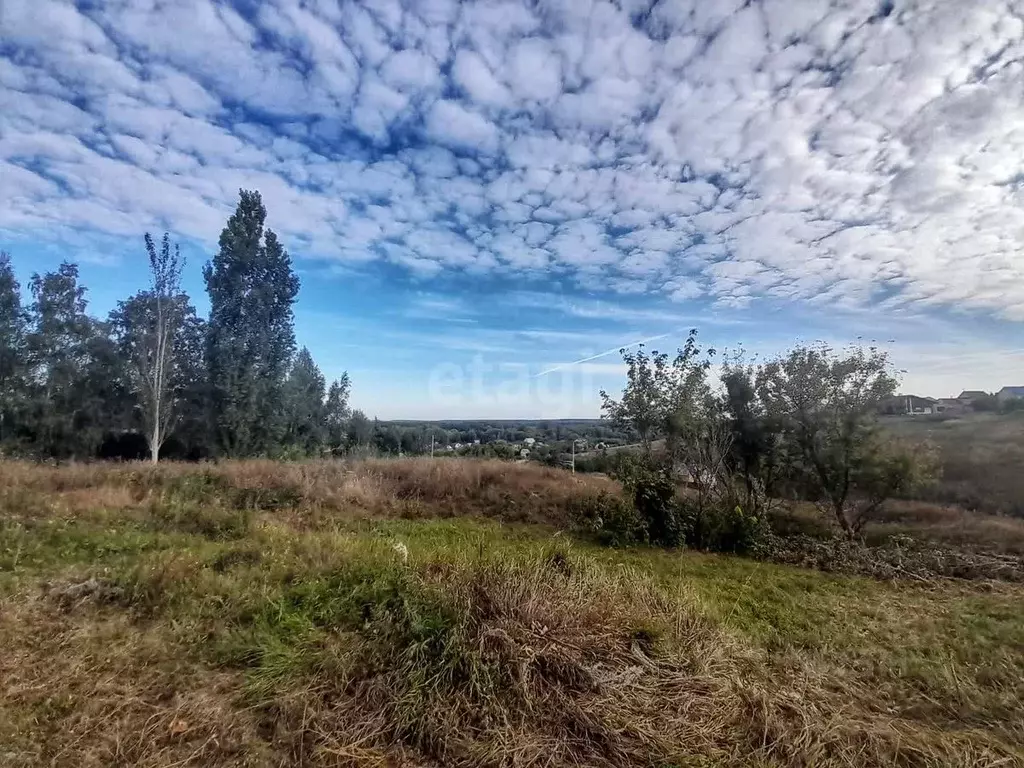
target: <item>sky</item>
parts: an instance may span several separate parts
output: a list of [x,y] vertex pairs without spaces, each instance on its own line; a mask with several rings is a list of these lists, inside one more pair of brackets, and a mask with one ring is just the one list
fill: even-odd
[[146,285],[143,233],[169,231],[189,260],[184,282],[201,312],[207,308],[201,272],[242,189],[257,189],[302,281],[295,330],[329,377],[350,372],[354,405],[383,418],[590,418],[599,415],[599,389],[622,389],[621,346],[637,343],[672,351],[694,327],[708,346],[770,356],[797,343],[879,344],[904,373],[903,390],[933,397],[1024,383],[1024,8],[1015,0],[655,0],[522,2],[429,0],[90,1],[0,0],[0,248],[10,252],[20,280],[69,260],[79,263],[95,315]]

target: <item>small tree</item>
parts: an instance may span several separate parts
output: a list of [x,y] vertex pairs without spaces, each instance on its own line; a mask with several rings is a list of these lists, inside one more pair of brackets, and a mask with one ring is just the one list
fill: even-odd
[[346,441],[346,432],[350,415],[350,411],[348,403],[350,391],[350,381],[346,371],[339,380],[333,382],[328,391],[325,406],[325,415],[327,442],[332,451],[337,451],[343,447]]
[[375,429],[374,423],[361,410],[357,410],[352,413],[348,422],[347,435],[349,443],[351,446],[361,447],[370,445],[374,439]]
[[780,491],[780,486],[789,463],[778,417],[769,417],[757,393],[760,369],[744,363],[741,357],[733,356],[723,364],[721,379],[723,387],[720,406],[730,435],[728,463],[730,469],[743,484],[743,508],[753,513],[766,513]]
[[685,343],[672,358],[655,350],[649,356],[641,346],[635,354],[622,349],[622,355],[627,367],[627,383],[620,400],[614,400],[606,391],[601,391],[602,407],[605,416],[617,426],[631,430],[641,440],[646,454],[650,457],[653,441],[658,438],[666,439],[666,452],[670,465],[674,464],[682,447],[695,427],[710,391],[707,378],[714,350],[702,350],[697,343],[697,330],[691,330]]
[[627,366],[627,385],[623,391],[621,400],[615,401],[604,389],[600,393],[604,415],[617,427],[628,430],[640,440],[646,454],[650,455],[652,442],[658,434],[663,422],[663,416],[660,410],[660,394],[658,384],[655,378],[658,353],[654,351],[653,356],[648,355],[641,344],[636,352],[621,350],[622,357]]
[[325,380],[308,349],[303,347],[298,354],[284,386],[284,399],[288,414],[284,444],[309,456],[319,451],[326,438],[325,397]]
[[151,284],[148,291],[135,297],[134,304],[122,303],[123,346],[127,352],[133,386],[140,408],[141,420],[152,463],[158,463],[161,449],[174,426],[177,416],[175,386],[177,366],[176,341],[184,316],[180,282],[183,263],[177,244],[172,250],[168,233],[164,233],[159,252],[150,234],[146,232],[144,240],[149,260]]
[[875,349],[850,349],[839,355],[827,346],[796,348],[784,356],[766,363],[759,372],[757,387],[759,397],[769,418],[778,420],[797,460],[796,472],[808,492],[823,509],[830,510],[840,527],[848,535],[854,537],[889,497],[926,478],[930,470],[908,448],[885,440],[876,421],[880,402],[893,395],[897,384],[885,353]]

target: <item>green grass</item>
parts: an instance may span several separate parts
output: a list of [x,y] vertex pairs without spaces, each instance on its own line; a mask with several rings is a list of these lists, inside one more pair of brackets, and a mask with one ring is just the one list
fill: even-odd
[[[477,519],[414,520],[323,517],[298,528],[269,501],[224,504],[213,481],[179,479],[130,510],[47,516],[44,508],[0,526],[0,641],[10,652],[0,660],[0,676],[22,682],[0,685],[0,719],[17,725],[0,733],[32,765],[51,748],[81,761],[109,765],[132,728],[148,736],[132,742],[140,763],[170,765],[200,754],[205,764],[382,764],[389,759],[473,765],[507,764],[512,759],[603,765],[654,764],[983,765],[1024,758],[1024,588],[1013,585],[945,581],[892,583],[770,564],[742,558],[644,548],[608,550],[545,527]],[[59,605],[42,598],[44,585],[83,582],[93,576],[104,584],[106,598]],[[166,735],[209,719],[210,737]],[[139,689],[111,689],[112,682],[131,679]],[[122,741],[104,740],[113,726]]]

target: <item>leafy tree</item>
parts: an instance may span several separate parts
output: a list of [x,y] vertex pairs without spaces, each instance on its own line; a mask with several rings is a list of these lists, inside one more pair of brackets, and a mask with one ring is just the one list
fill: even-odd
[[61,457],[91,454],[95,446],[89,444],[95,434],[79,429],[87,411],[86,371],[90,361],[90,342],[95,330],[93,322],[86,314],[85,289],[78,284],[78,266],[64,262],[56,272],[33,276],[29,285],[33,301],[30,308],[31,328],[27,341],[33,389],[28,424],[35,450],[42,455]]
[[601,390],[602,410],[615,425],[630,429],[642,441],[646,454],[651,455],[652,441],[659,437],[665,438],[667,455],[672,464],[687,444],[688,434],[699,427],[697,423],[705,412],[710,390],[707,379],[714,350],[704,350],[697,345],[697,330],[691,330],[683,346],[674,357],[654,351],[649,356],[641,346],[636,353],[623,350],[622,355],[627,367],[627,383],[620,400],[615,400]]
[[158,252],[150,233],[146,233],[144,238],[150,266],[151,284],[149,290],[120,305],[120,348],[128,365],[132,389],[138,404],[139,419],[149,447],[152,463],[158,462],[161,449],[179,417],[178,389],[180,382],[177,370],[179,363],[177,339],[187,306],[187,299],[181,295],[180,280],[183,263],[178,247],[171,248],[169,237],[165,232]]
[[369,419],[361,410],[357,410],[352,413],[348,423],[348,440],[351,445],[357,447],[368,446],[373,442],[374,436],[374,422]]
[[744,507],[752,513],[766,508],[779,491],[788,462],[778,417],[770,419],[757,393],[760,369],[744,364],[741,358],[732,358],[723,365],[721,379],[723,388],[721,408],[728,425],[729,437],[728,463],[731,470],[740,477],[745,495]]
[[273,452],[287,428],[281,404],[284,384],[295,345],[292,308],[300,284],[292,270],[290,258],[272,230],[264,229],[266,211],[258,192],[242,190],[237,208],[220,235],[219,252],[203,271],[211,306],[207,338],[207,361],[211,393],[212,417],[221,451],[228,456],[244,456]]
[[308,349],[304,347],[298,354],[287,379],[284,390],[284,402],[287,409],[287,422],[284,444],[307,455],[317,454],[323,445],[327,436],[327,428],[325,402],[325,393],[326,381]]
[[9,254],[0,251],[0,448],[14,439],[21,424],[27,400],[28,373],[26,340],[27,334],[27,316],[21,304],[20,286],[15,277]]
[[401,433],[395,426],[381,423],[375,418],[373,423],[374,427],[374,434],[373,441],[378,450],[383,453],[392,454],[396,454],[400,452],[402,447],[401,440]]
[[641,344],[636,352],[621,350],[622,357],[627,366],[627,385],[622,394],[621,400],[615,401],[604,389],[600,392],[603,415],[619,428],[628,429],[640,440],[646,453],[650,454],[652,442],[657,436],[664,421],[660,405],[660,394],[656,374],[657,351],[651,357]]
[[80,408],[74,423],[79,445],[75,455],[94,456],[105,438],[128,431],[132,426],[135,403],[132,391],[129,367],[116,342],[112,337],[110,324],[90,320],[92,330],[86,343],[85,365],[78,386],[80,393]]
[[796,468],[807,492],[833,514],[843,531],[852,536],[859,532],[886,499],[927,478],[931,470],[909,448],[885,439],[876,420],[880,402],[894,394],[897,382],[891,372],[886,354],[876,349],[850,349],[839,355],[826,346],[797,348],[763,366],[758,384],[758,395],[769,417],[781,423],[797,462]]
[[[163,447],[172,439],[173,455],[207,455],[207,446],[205,369],[203,363],[204,325],[185,293],[169,292],[158,302],[152,291],[143,291],[120,303],[110,316],[110,324],[120,357],[124,362],[127,380],[134,404],[129,423],[145,437],[151,460],[158,460]],[[162,371],[155,370],[157,357],[164,359]],[[163,333],[164,341],[157,339]]]
[[349,404],[350,382],[347,372],[331,384],[328,390],[325,406],[326,439],[332,451],[337,451],[343,448],[346,441],[347,427],[350,414]]
[[210,391],[205,356],[207,334],[205,321],[197,315],[184,293],[182,297],[183,305],[180,326],[175,338],[176,381],[175,392],[178,399],[180,415],[176,422],[175,429],[165,447],[164,453],[172,453],[177,458],[199,459],[209,457],[215,453],[214,437],[209,418]]

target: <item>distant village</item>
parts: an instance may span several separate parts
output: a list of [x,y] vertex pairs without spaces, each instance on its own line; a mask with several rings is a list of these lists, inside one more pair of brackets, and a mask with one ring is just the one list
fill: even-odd
[[910,394],[898,394],[882,402],[881,411],[884,415],[909,415],[913,416],[942,414],[952,416],[975,412],[997,412],[1024,409],[1024,386],[1006,386],[993,394],[978,390],[964,390],[958,396],[950,398],[936,398],[922,397]]

